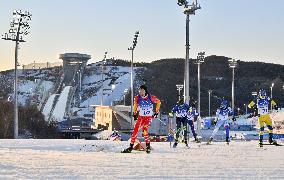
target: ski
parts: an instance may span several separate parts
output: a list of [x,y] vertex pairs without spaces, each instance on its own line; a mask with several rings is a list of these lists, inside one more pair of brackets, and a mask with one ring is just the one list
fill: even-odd
[[122,151],[119,153],[126,154],[136,154],[145,153],[145,151],[133,150],[130,152],[126,152]]
[[277,143],[270,143],[272,144],[268,143],[264,143],[263,145],[269,145],[274,146],[272,145],[277,146],[283,146],[283,144],[280,144],[276,142]]

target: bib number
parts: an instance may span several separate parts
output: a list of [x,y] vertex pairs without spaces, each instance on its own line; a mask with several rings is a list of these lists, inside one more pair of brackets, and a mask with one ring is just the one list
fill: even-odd
[[139,112],[140,116],[152,116],[153,114],[153,109],[151,108],[141,108]]
[[259,113],[260,115],[267,114],[268,114],[268,109],[264,108],[266,109],[262,108],[264,109],[259,109]]

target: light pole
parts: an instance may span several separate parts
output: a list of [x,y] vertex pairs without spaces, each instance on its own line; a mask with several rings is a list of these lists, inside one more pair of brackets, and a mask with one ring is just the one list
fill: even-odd
[[14,138],[17,139],[18,137],[18,87],[17,83],[18,79],[17,68],[18,64],[18,47],[20,42],[26,42],[23,40],[23,36],[29,34],[28,29],[30,28],[29,23],[30,20],[32,15],[28,12],[27,11],[23,12],[20,10],[14,10],[13,13],[13,19],[10,24],[10,31],[3,36],[2,34],[2,39],[7,40],[15,41],[16,42],[15,51],[15,69],[14,76],[15,74],[14,91],[14,100],[15,98],[14,107]]
[[133,62],[134,54],[134,50],[137,44],[137,40],[139,35],[139,31],[136,31],[134,37],[133,43],[131,47],[130,47],[127,49],[131,51],[131,56],[132,54],[131,59],[131,126],[132,128],[133,116],[132,118],[133,112],[133,107],[134,95],[133,88],[134,90],[133,83]]
[[178,2],[177,4],[184,7],[184,11],[183,12],[186,16],[186,50],[185,63],[184,80],[184,102],[189,103],[189,51],[190,47],[189,42],[189,20],[190,22],[189,16],[191,15],[195,15],[195,11],[202,8],[198,5],[197,0],[195,0],[195,4],[194,1],[190,6],[189,3],[187,0],[178,0]]
[[179,93],[179,101],[181,99],[180,92],[183,88],[185,86],[181,84],[177,84],[176,86]]
[[105,64],[106,62],[107,52],[105,52],[103,61],[101,65],[101,76],[102,74],[101,78],[102,84],[101,90],[102,88],[101,93],[101,106],[103,106],[103,96],[104,82],[104,74]]
[[229,67],[232,68],[232,110],[234,115],[234,107],[235,109],[234,104],[234,83],[235,79],[234,81],[235,77],[235,69],[237,65],[237,61],[234,59],[229,59]]
[[82,90],[82,83],[81,70],[79,68],[79,85],[80,93]]
[[[271,87],[271,101],[273,98],[273,91],[274,83],[272,83],[270,89]],[[272,105],[273,106],[271,102],[271,113],[272,111],[272,107],[273,109]]]
[[124,92],[124,107],[126,105],[125,98],[126,94],[128,91],[128,89],[125,89]]
[[113,92],[115,88],[115,84],[114,83],[111,87],[112,96],[111,105],[112,107],[113,105]]
[[208,90],[209,100],[209,109],[208,107],[209,111],[209,117],[211,117],[211,109],[210,111],[211,104],[210,99],[211,101],[211,95],[213,91],[212,90]]
[[257,93],[258,92],[253,92],[251,93],[254,98],[254,101],[256,99]]
[[198,65],[198,109],[199,117],[201,116],[200,113],[201,115],[200,108],[200,88],[201,90],[200,85],[200,70],[201,72],[200,67],[200,65],[204,62],[204,58],[205,52],[202,52],[198,53],[197,59],[195,63],[196,64]]
[[248,114],[247,109],[247,105],[245,104],[244,103],[245,109],[246,116]]
[[200,70],[201,72],[200,65],[204,62],[204,58],[205,52],[199,52],[197,58],[196,62],[194,63],[198,65],[198,111],[199,115],[197,119],[197,130],[200,134],[201,120],[200,120],[201,118],[201,110],[200,103],[201,105],[200,91],[201,87],[200,89]]

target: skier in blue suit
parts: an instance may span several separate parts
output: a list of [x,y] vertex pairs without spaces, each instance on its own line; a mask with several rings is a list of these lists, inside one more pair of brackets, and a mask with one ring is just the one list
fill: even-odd
[[[175,148],[177,146],[178,142],[179,135],[181,131],[183,131],[184,137],[184,142],[186,146],[188,146],[187,139],[187,114],[189,110],[189,105],[185,103],[184,103],[183,99],[180,99],[177,104],[172,110],[172,112],[168,115],[173,116],[173,114],[176,114],[176,129],[177,129],[176,133],[175,142],[173,146]],[[182,128],[181,129],[181,124],[184,127]]]
[[[218,108],[216,113],[217,123],[213,132],[207,144],[210,144],[221,126],[224,125],[224,127],[226,131],[226,141],[228,145],[230,141],[229,138],[229,128],[230,130],[229,121],[229,116],[234,114],[233,113],[232,108],[228,107],[228,101],[223,99],[221,103],[221,105],[219,109]],[[233,121],[235,121],[234,115],[233,117]]]
[[195,105],[193,102],[192,105],[190,107],[188,112],[187,113],[187,123],[188,123],[190,127],[194,138],[196,143],[200,143],[200,141],[197,137],[197,135],[194,128],[194,123],[193,123],[195,120],[199,115],[199,114],[196,109],[195,106]]

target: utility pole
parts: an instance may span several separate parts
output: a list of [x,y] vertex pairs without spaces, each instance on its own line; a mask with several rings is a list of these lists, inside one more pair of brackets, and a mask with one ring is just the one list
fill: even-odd
[[20,42],[25,42],[22,37],[29,34],[28,29],[30,28],[29,23],[31,19],[32,13],[31,15],[28,11],[23,12],[20,10],[14,10],[13,13],[13,19],[10,24],[10,31],[3,36],[2,34],[2,39],[7,40],[14,41],[16,42],[15,49],[15,69],[14,74],[15,78],[14,85],[14,138],[17,139],[18,137],[18,89],[17,80],[18,82],[17,66],[19,65],[18,60],[18,47]]

